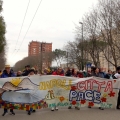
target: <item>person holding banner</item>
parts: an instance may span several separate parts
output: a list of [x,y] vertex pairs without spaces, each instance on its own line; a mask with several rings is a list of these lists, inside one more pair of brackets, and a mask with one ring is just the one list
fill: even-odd
[[117,72],[114,76],[114,79],[119,79],[120,77],[120,66],[118,67],[117,68]]
[[72,73],[69,67],[68,67],[66,72],[65,75],[66,76],[71,77]]
[[[76,70],[74,70],[72,78],[73,77],[83,78],[84,77],[81,71],[79,72]],[[70,103],[70,107],[69,105],[68,109],[72,109],[72,103]],[[80,107],[79,106],[75,106],[75,109],[80,110]],[[79,105],[79,100],[78,102],[76,101],[78,104],[76,105]]]
[[104,78],[104,73],[99,71],[101,70],[98,68],[94,68],[91,75],[92,76],[103,78]]
[[80,70],[80,72],[76,70],[75,69],[72,75],[72,77],[84,78],[82,77],[84,77],[82,72]]
[[[103,78],[105,77],[103,72],[100,71],[100,68],[94,67],[91,75],[92,76]],[[104,110],[104,108],[100,107],[99,108],[100,110]],[[91,106],[88,106],[88,108],[91,108]]]
[[[62,68],[60,66],[56,71],[51,74],[54,75],[64,76],[64,72]],[[58,106],[56,104],[55,106],[51,108],[51,111],[58,110]],[[56,103],[56,98],[54,102]]]
[[[117,68],[117,72],[114,76],[114,79],[120,79],[120,66],[118,67]],[[117,103],[116,109],[120,109],[120,90],[119,90]]]
[[[37,74],[35,74],[35,69],[32,67],[29,72],[28,78],[29,77]],[[31,108],[30,109],[28,112],[28,116],[29,114],[30,116],[32,111],[33,113],[37,111],[36,110]]]
[[57,75],[64,76],[64,72],[62,68],[60,66],[56,71],[51,74],[53,75]]
[[[1,78],[14,77],[15,77],[15,75],[13,71],[13,69],[12,71],[10,65],[6,65],[5,68],[5,69],[2,74],[1,77]],[[4,113],[1,115],[3,116],[8,112],[8,108],[6,106],[4,109]],[[10,108],[10,112],[12,115],[16,115],[15,114],[13,110],[13,108]]]
[[16,77],[21,77],[22,76],[22,72],[20,71],[18,71],[16,75]]
[[[36,70],[33,66],[29,71],[28,77],[35,75],[37,75]],[[28,115],[31,115],[31,111],[32,113],[36,112],[36,110],[31,108],[30,109],[28,112]],[[41,77],[41,74],[40,75]]]
[[22,76],[28,76],[30,72],[30,65],[26,65],[28,66],[25,66],[25,70],[23,71]]
[[114,77],[114,75],[113,75],[111,70],[108,70],[108,72],[105,76],[105,78],[109,79],[113,79]]

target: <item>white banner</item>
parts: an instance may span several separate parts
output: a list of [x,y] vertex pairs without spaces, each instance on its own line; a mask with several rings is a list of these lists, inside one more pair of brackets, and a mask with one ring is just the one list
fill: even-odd
[[1,97],[0,104],[1,108],[3,106],[11,107],[12,106],[16,109],[23,109],[23,110],[27,109],[26,106],[27,104],[30,107],[38,108],[39,109],[43,107],[48,107],[50,108],[56,106],[70,106],[89,107],[87,106],[94,107],[115,108],[117,103],[118,91],[120,87],[120,80],[113,80],[98,78],[94,77],[84,78],[80,78],[70,77],[60,76],[46,75],[44,76],[34,75],[29,77],[11,78],[1,78],[0,81],[0,91]]

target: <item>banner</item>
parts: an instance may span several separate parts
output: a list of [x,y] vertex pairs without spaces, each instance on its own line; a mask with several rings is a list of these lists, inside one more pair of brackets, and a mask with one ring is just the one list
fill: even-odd
[[118,93],[120,86],[120,80],[112,80],[99,78],[95,77],[81,78],[70,77],[60,76],[46,75],[44,76],[34,75],[29,77],[11,78],[0,78],[0,97],[1,95],[0,102],[0,107],[4,108],[4,107],[16,109],[25,110],[34,109],[49,108],[57,106],[57,107],[62,106],[66,107],[70,106],[87,107],[93,107],[112,108],[116,108]]

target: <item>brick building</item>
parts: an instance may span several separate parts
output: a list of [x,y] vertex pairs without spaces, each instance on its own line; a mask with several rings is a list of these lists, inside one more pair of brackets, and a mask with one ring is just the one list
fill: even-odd
[[51,52],[52,50],[52,43],[41,42],[35,41],[31,41],[28,46],[28,56],[36,56],[40,54],[42,52]]
[[42,63],[42,69],[47,68],[49,66],[51,66],[51,62],[53,62],[49,60],[49,56],[50,58],[49,53],[50,52],[52,52],[52,43],[41,42],[37,41],[31,41],[28,46],[28,56],[41,56],[38,64],[41,66]]

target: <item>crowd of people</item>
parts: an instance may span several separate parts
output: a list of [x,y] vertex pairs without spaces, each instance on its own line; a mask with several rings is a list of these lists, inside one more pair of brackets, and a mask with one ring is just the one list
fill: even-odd
[[45,68],[42,72],[43,73],[39,73],[39,71],[37,67],[36,66],[34,67],[30,67],[30,65],[26,65],[24,70],[23,71],[19,71],[15,72],[11,69],[10,65],[6,65],[5,68],[5,70],[1,71],[0,69],[0,76],[1,78],[12,77],[16,77],[27,76],[31,75],[35,74],[34,75],[38,74],[43,75],[57,75],[71,77],[76,77],[81,78],[94,76],[97,77],[109,79],[117,79],[119,75],[119,72],[118,74],[120,67],[117,67],[117,71],[115,73],[115,71],[113,72],[112,70],[108,70],[108,72],[104,71],[103,70],[102,68],[92,67],[91,66],[91,70],[85,71],[84,69],[83,71],[72,68],[74,69],[72,69],[68,67],[67,69],[64,69],[60,67],[56,69]]
[[[74,69],[72,69],[68,67],[67,69],[63,69],[60,67],[56,69],[52,69],[46,68],[42,71],[44,72],[39,73],[39,72],[36,66],[31,68],[30,65],[26,65],[24,70],[23,71],[19,71],[15,72],[11,69],[10,65],[6,65],[5,68],[5,70],[1,71],[0,72],[0,78],[15,77],[27,76],[40,74],[41,75],[57,75],[71,77],[79,77],[77,78],[91,77],[93,76],[103,78],[109,79],[113,80],[111,79],[116,79],[120,78],[120,66],[118,67],[117,68],[116,72],[114,72],[110,70],[108,70],[108,72],[103,71],[103,69],[102,68],[92,67],[90,68],[92,69],[87,71],[83,70],[83,71],[72,68]],[[120,93],[119,91],[117,105],[117,107],[115,108],[120,109]],[[55,109],[58,110],[57,105],[56,107],[51,109],[53,112]],[[4,109],[3,117],[7,111],[8,113],[7,109]],[[11,114],[15,114],[13,110],[14,109],[10,109]],[[71,106],[69,106],[68,109],[71,109]],[[28,112],[29,115],[31,111],[29,111]],[[79,110],[79,109],[77,106],[76,108]],[[35,110],[34,110],[31,112],[35,112]]]

